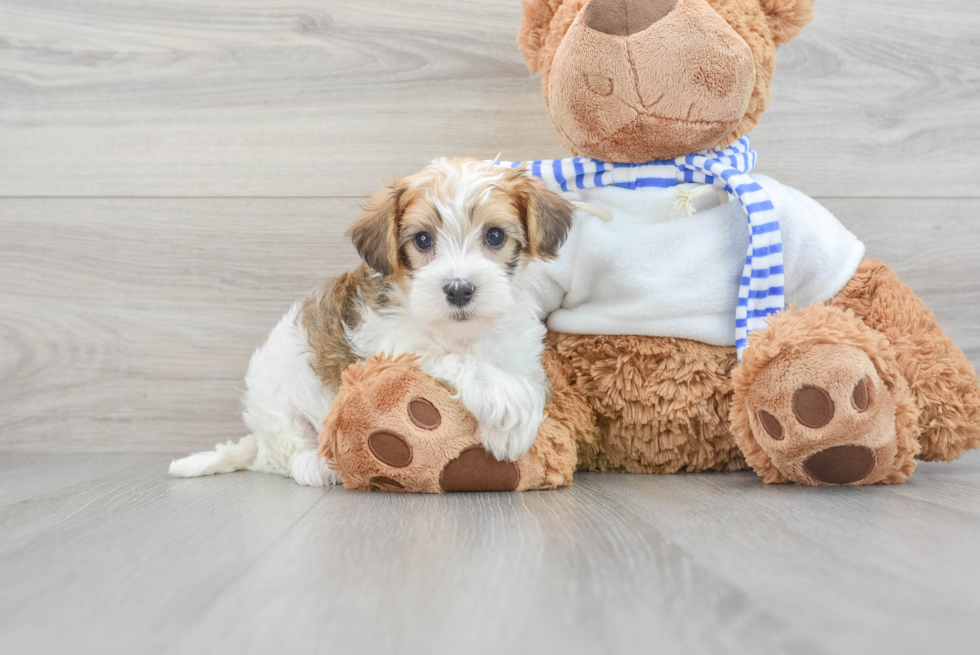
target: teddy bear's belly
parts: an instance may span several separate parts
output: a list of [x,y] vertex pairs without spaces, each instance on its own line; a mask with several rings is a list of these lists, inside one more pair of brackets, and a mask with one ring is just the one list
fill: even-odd
[[579,335],[549,332],[545,359],[554,358],[573,387],[584,396],[594,415],[596,428],[592,434],[578,435],[579,470],[662,473],[739,470],[747,467],[732,435],[728,419],[732,386],[731,373],[736,364],[735,347],[720,347],[683,339],[656,337]]

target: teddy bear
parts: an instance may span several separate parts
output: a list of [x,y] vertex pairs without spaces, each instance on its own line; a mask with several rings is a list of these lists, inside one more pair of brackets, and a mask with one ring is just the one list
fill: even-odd
[[898,484],[911,475],[917,460],[952,460],[980,446],[980,382],[967,357],[940,328],[930,310],[885,264],[867,257],[863,244],[823,207],[800,192],[752,171],[758,157],[747,136],[767,109],[777,47],[796,37],[812,18],[813,0],[524,0],[518,43],[530,72],[541,74],[543,95],[559,136],[573,158],[498,164],[525,168],[582,208],[558,258],[538,271],[549,330],[543,360],[554,393],[534,446],[516,462],[498,462],[481,450],[474,423],[445,386],[424,374],[411,357],[382,357],[352,366],[324,424],[319,446],[349,488],[420,492],[551,489],[571,483],[573,471],[660,473],[754,470],[765,482],[816,486]]

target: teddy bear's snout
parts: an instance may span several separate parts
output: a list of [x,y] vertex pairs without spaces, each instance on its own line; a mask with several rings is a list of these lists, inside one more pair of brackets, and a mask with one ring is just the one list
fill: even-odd
[[705,0],[590,0],[564,37],[553,61],[548,82],[549,105],[553,119],[567,145],[575,152],[607,161],[640,162],[654,158],[667,159],[712,147],[734,130],[746,112],[754,88],[755,68],[751,48]]
[[627,36],[641,32],[663,18],[673,10],[679,0],[591,0],[583,10],[583,22],[592,29],[607,34],[618,36]]

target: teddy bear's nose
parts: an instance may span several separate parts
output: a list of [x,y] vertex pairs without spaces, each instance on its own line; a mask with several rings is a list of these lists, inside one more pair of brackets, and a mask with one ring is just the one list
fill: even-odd
[[604,33],[617,36],[627,36],[641,32],[670,13],[677,4],[679,0],[591,0],[583,10],[583,21],[589,28]]

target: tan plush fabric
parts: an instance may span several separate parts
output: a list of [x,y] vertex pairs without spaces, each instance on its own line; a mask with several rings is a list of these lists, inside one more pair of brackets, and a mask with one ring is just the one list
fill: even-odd
[[[476,433],[475,419],[452,397],[451,391],[420,370],[415,357],[405,355],[397,357],[380,356],[352,366],[344,372],[342,386],[323,425],[318,454],[328,459],[340,473],[344,485],[350,489],[434,493],[450,490],[514,490],[551,489],[570,484],[576,461],[575,429],[591,430],[590,416],[581,399],[561,380],[556,381],[554,397],[533,447],[514,464],[494,462],[483,450]],[[462,460],[469,463],[463,468],[456,467]]]
[[608,161],[639,162],[673,157],[715,145],[739,124],[748,106],[756,78],[752,54],[746,42],[703,0],[680,0],[674,10],[640,33],[622,37],[597,31],[586,24],[583,11],[570,27],[553,61],[548,91],[550,113],[567,148]]
[[552,333],[548,337],[548,353],[563,360],[562,373],[575,391],[582,395],[595,415],[596,430],[579,441],[579,469],[605,472],[664,473],[736,470],[746,467],[728,425],[731,390],[731,370],[736,365],[735,350],[682,339],[627,336],[599,336]]
[[[530,71],[542,73],[543,91],[563,143],[572,152],[611,161],[636,162],[670,158],[714,146],[726,146],[748,133],[768,106],[777,45],[790,40],[812,17],[812,0],[680,0],[670,12],[640,32],[624,36],[601,32],[587,26],[581,0],[526,0],[518,42]],[[603,3],[604,10],[617,12],[624,0],[591,0]]]
[[909,287],[901,282],[895,273],[878,260],[866,260],[849,283],[829,304],[851,311],[867,325],[885,336],[895,351],[897,369],[906,381],[919,413],[918,425],[921,448],[920,459],[927,461],[953,461],[969,450],[980,448],[980,386],[976,371],[965,355],[936,322],[934,315]]
[[[789,309],[772,319],[769,329],[752,334],[742,364],[734,371],[735,393],[732,414],[732,431],[749,464],[768,482],[794,482],[818,486],[824,483],[805,471],[806,459],[824,450],[843,445],[864,446],[874,453],[874,467],[857,484],[902,483],[915,467],[913,457],[919,452],[917,410],[897,363],[897,354],[883,334],[865,325],[854,313],[833,306],[816,305],[804,310]],[[795,406],[795,395],[808,388],[826,393],[833,417],[810,425]],[[857,384],[870,388],[871,406],[859,411],[852,399]],[[763,410],[782,425],[778,440],[771,438],[760,421]]]
[[[768,482],[787,481],[756,446],[744,410],[733,414],[735,438],[729,416],[733,391],[732,373],[737,370],[746,389],[763,369],[754,343],[767,335],[778,348],[799,338],[801,331],[815,330],[814,342],[826,342],[825,326],[846,309],[854,312],[848,332],[859,333],[840,345],[882,351],[873,357],[878,375],[897,392],[896,409],[896,470],[902,474],[886,481],[894,482],[911,471],[906,454],[917,450],[907,438],[914,437],[921,443],[920,459],[956,459],[966,450],[980,447],[980,384],[966,356],[945,336],[919,298],[879,261],[865,260],[850,283],[826,306],[816,305],[805,312],[806,327],[794,313],[786,312],[789,328],[755,335],[744,368],[736,369],[735,349],[672,338],[548,334],[549,354],[560,356],[558,369],[593,410],[597,429],[579,442],[579,468],[585,470],[660,473],[736,470],[746,466],[745,457]],[[909,416],[919,417],[910,425]]]

